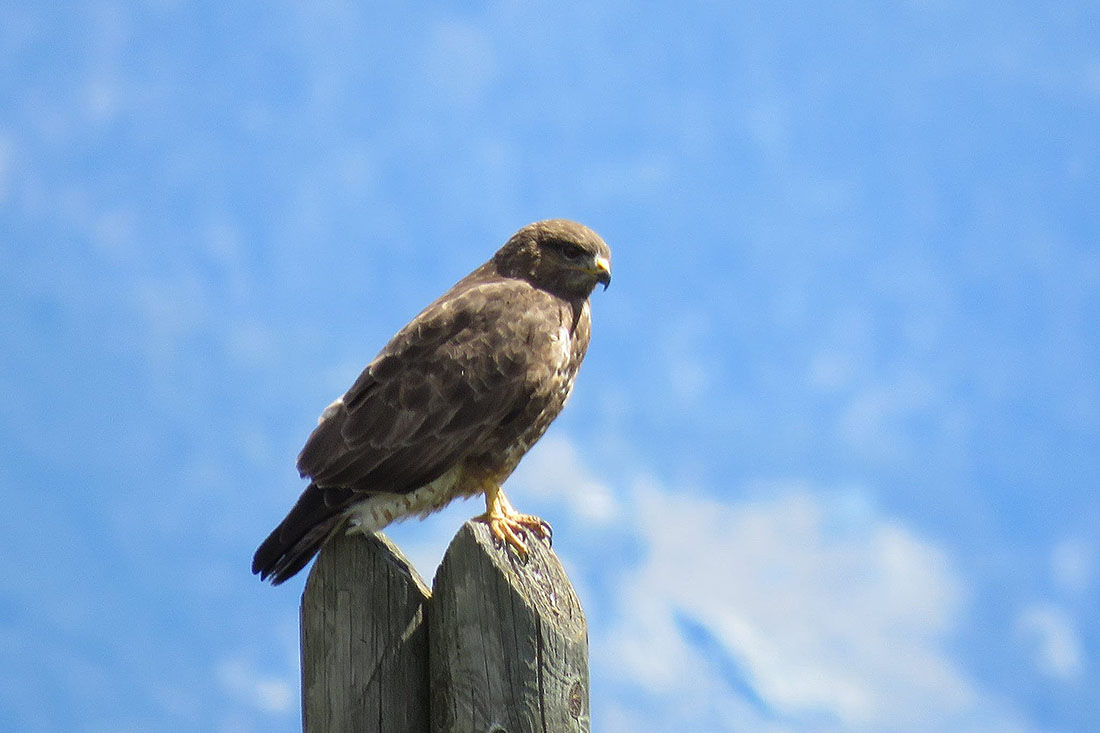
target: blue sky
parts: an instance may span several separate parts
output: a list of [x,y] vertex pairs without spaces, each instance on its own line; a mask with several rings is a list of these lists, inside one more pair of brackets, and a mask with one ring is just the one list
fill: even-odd
[[[569,408],[508,484],[515,504],[554,523],[556,548],[584,600],[590,626],[593,728],[603,731],[1080,731],[1100,728],[1100,307],[1100,13],[1092,3],[967,2],[446,4],[377,7],[345,2],[230,4],[165,2],[0,3],[0,496],[0,729],[26,731],[290,731],[298,729],[297,603],[303,577],[272,590],[249,575],[250,553],[301,491],[293,459],[317,417],[400,325],[530,220],[573,217],[599,230],[614,250],[615,285],[594,297],[594,341]],[[475,501],[391,532],[428,577],[460,522],[481,510]]]

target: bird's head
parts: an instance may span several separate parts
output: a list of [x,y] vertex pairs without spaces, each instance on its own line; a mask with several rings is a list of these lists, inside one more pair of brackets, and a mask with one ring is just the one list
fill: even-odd
[[568,299],[587,298],[598,283],[608,286],[611,280],[611,257],[609,248],[600,236],[584,225],[564,219],[550,219],[530,224],[517,231],[493,257],[500,274],[527,280],[537,287]]

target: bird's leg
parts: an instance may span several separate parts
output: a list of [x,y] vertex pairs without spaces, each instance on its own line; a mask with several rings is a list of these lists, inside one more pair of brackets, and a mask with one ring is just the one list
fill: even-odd
[[513,547],[521,557],[528,556],[528,547],[518,533],[528,529],[539,537],[546,537],[551,535],[550,525],[540,518],[530,515],[517,513],[499,486],[493,485],[486,488],[486,513],[475,518],[487,523],[493,536]]

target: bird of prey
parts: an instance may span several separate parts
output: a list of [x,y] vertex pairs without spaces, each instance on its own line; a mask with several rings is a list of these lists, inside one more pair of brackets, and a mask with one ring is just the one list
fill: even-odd
[[452,287],[401,329],[366,367],[348,391],[325,409],[297,459],[299,473],[311,481],[290,512],[256,551],[251,570],[278,585],[305,567],[327,539],[344,527],[373,534],[401,517],[429,515],[458,497],[485,495],[486,512],[476,518],[487,523],[494,537],[525,556],[524,531],[545,537],[550,527],[540,518],[516,512],[500,487],[566,404],[590,340],[590,295],[597,284],[610,285],[610,249],[594,231],[576,222],[557,219],[537,222],[520,229],[490,259]]

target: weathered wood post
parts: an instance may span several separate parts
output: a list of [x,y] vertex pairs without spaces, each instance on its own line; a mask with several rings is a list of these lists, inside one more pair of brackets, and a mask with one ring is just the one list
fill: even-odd
[[569,733],[589,730],[588,662],[587,629],[581,605],[549,542],[528,538],[530,553],[524,561],[508,549],[497,546],[484,522],[467,522],[454,538],[435,577],[429,619],[431,645],[432,733],[479,731],[507,733]]
[[343,536],[329,541],[311,572],[302,600],[303,715],[306,733],[336,732],[431,733],[570,733],[589,730],[587,629],[580,603],[548,541],[529,538],[530,555],[524,560],[495,542],[483,523],[467,522],[453,540],[436,575],[431,597],[401,552],[384,537]]
[[384,536],[340,535],[329,540],[312,568],[302,596],[300,618],[304,733],[383,731],[390,733],[425,733],[429,723],[428,650],[426,604],[430,596],[427,587],[399,549]]

